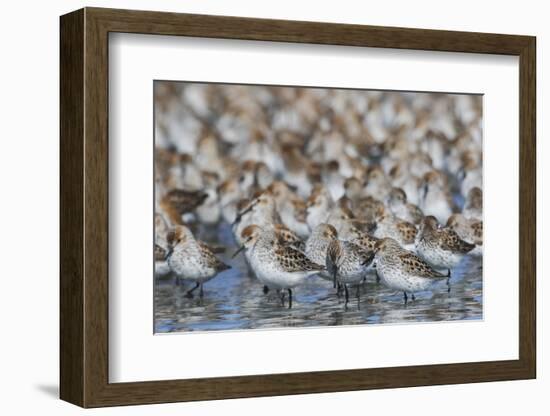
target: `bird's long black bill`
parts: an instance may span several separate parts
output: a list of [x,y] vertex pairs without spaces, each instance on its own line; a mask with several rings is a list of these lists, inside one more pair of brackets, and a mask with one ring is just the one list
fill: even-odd
[[235,221],[234,220],[233,225],[237,224],[241,221],[242,217],[252,210],[256,204],[257,203],[251,203],[250,206],[245,209],[237,214]]
[[171,256],[173,252],[173,247],[169,247],[169,249],[168,249],[164,258],[165,261],[167,261]]
[[245,247],[243,244],[232,256],[232,258],[234,258],[241,252],[245,249]]
[[422,198],[425,199],[428,191],[428,185],[426,184],[424,184],[422,188],[422,192],[423,192]]

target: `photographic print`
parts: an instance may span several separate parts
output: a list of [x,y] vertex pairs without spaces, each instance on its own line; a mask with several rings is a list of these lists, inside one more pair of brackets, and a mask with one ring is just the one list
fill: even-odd
[[155,187],[154,242],[154,333],[242,330],[457,321],[483,319],[482,94],[385,91],[313,87],[246,85],[155,80],[154,85],[154,163]]

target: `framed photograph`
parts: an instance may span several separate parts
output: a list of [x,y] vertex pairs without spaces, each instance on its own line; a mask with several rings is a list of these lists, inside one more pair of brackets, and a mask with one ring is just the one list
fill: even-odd
[[63,400],[85,407],[91,407],[342,391],[536,378],[536,370],[535,37],[90,8],[61,16],[61,214],[60,395]]

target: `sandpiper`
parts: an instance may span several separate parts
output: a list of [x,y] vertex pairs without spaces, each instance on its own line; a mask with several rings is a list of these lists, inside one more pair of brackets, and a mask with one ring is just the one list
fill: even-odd
[[[347,306],[349,295],[348,285],[357,285],[363,281],[374,257],[374,251],[365,251],[358,246],[348,241],[333,239],[327,247],[326,264],[328,274],[332,276],[334,285],[340,284],[344,287],[345,295],[345,302]],[[357,288],[358,307],[359,305],[360,287]]]
[[274,199],[277,211],[283,224],[301,237],[306,238],[309,234],[310,230],[306,221],[306,205],[304,201],[293,192],[285,182],[281,181],[273,181],[268,187],[266,191],[271,194]]
[[405,221],[415,224],[419,224],[423,217],[422,211],[415,205],[407,202],[407,198],[406,194],[403,189],[394,187],[390,192],[388,200],[388,206],[390,211],[397,217]]
[[[290,246],[282,244],[276,235],[274,229],[265,229],[255,225],[250,225],[243,230],[241,239],[244,243],[234,255],[235,256],[243,249],[251,267],[258,278],[263,284],[278,291],[284,290],[288,291],[289,307],[292,308],[292,289],[304,282],[307,277],[325,270],[325,266],[314,263],[302,252]],[[280,297],[284,303],[284,292]]]
[[241,199],[241,191],[239,187],[238,181],[236,178],[232,178],[225,181],[220,184],[217,190],[219,195],[219,202],[221,210],[222,217],[224,221],[230,224],[234,222],[238,213],[237,206],[238,201]]
[[445,178],[442,173],[436,171],[432,171],[424,174],[419,207],[425,215],[430,215],[435,216],[440,223],[445,223],[453,211],[453,206],[446,182]]
[[222,153],[220,149],[220,144],[216,136],[208,129],[204,128],[202,134],[197,143],[196,156],[193,158],[196,165],[201,171],[216,172],[223,172]]
[[415,292],[426,290],[430,288],[433,284],[444,279],[448,279],[451,274],[442,274],[435,270],[423,260],[411,252],[402,248],[397,241],[390,238],[385,238],[378,243],[375,258],[377,271],[382,283],[390,289],[402,291],[405,303],[407,303],[408,297],[407,293],[411,294],[412,299],[415,300]]
[[285,163],[285,169],[283,172],[283,180],[292,186],[296,188],[297,194],[304,198],[310,195],[312,189],[312,185],[309,179],[307,171],[304,167],[308,166],[308,160],[303,153],[301,148],[294,143],[292,144],[288,144],[282,147],[282,156]]
[[[305,245],[305,255],[316,264],[325,264],[326,260],[328,246],[333,240],[338,238],[338,234],[336,229],[331,224],[322,223],[313,229]],[[319,276],[326,280],[332,280],[333,278],[330,274],[325,271],[321,271]]]
[[154,256],[155,262],[154,269],[156,276],[164,276],[170,273],[170,268],[166,260],[168,254],[170,249],[170,246],[167,240],[167,236],[170,231],[166,221],[162,215],[156,212],[155,217],[155,233]]
[[379,239],[387,237],[395,239],[399,243],[407,248],[412,248],[414,245],[415,239],[417,232],[416,226],[413,224],[395,217],[388,209],[382,207],[377,211],[376,222],[376,227],[373,233],[374,236]]
[[482,168],[474,157],[467,157],[461,169],[458,174],[461,179],[460,189],[463,196],[467,195],[471,189],[476,188],[482,188]]
[[329,215],[324,222],[332,225],[338,230],[345,226],[356,219],[351,206],[351,202],[346,196],[340,198],[330,211]]
[[464,256],[475,248],[475,244],[468,243],[460,238],[455,231],[449,228],[440,227],[435,217],[428,216],[424,218],[419,231],[416,243],[416,248],[417,254],[433,267],[439,270],[446,269],[449,271],[458,265]]
[[313,189],[307,201],[306,216],[306,220],[309,227],[312,230],[322,223],[326,221],[329,215],[333,205],[333,201],[328,190],[322,184],[318,184]]
[[477,187],[472,187],[469,191],[467,195],[464,207],[462,213],[466,218],[475,219],[481,221],[483,218],[482,209],[483,201],[483,197],[481,189]]
[[334,200],[337,200],[343,196],[345,192],[344,185],[345,178],[340,174],[340,166],[337,160],[330,160],[326,165],[326,170],[324,180],[331,195]]
[[360,200],[364,196],[364,191],[362,181],[355,177],[350,177],[345,180],[344,185],[345,193],[344,195],[353,202]]
[[273,228],[278,239],[282,244],[291,246],[297,249],[302,251],[305,249],[305,245],[299,236],[283,224],[273,224]]
[[265,162],[257,162],[256,167],[256,181],[260,189],[264,189],[268,187],[274,180],[274,176],[272,172]]
[[221,207],[220,207],[218,194],[216,189],[212,188],[207,188],[203,191],[207,196],[202,204],[197,207],[196,210],[197,217],[200,222],[204,224],[215,224],[219,222],[221,215]]
[[[376,251],[377,245],[380,239],[375,237],[368,233],[360,230],[357,228],[352,228],[347,234],[345,239],[340,233],[339,238],[343,240],[349,241],[363,250],[367,252],[371,252]],[[375,279],[378,284],[380,278],[376,272],[376,263],[373,259],[372,266],[372,270],[369,269],[365,280],[367,280],[369,275],[372,275]]]
[[200,191],[189,191],[182,189],[173,189],[166,194],[162,199],[160,203],[163,210],[169,217],[173,224],[182,224],[182,215],[191,212],[205,201],[208,197],[207,193]]
[[202,175],[200,169],[194,162],[193,157],[186,153],[176,154],[172,156],[172,163],[167,172],[165,182],[168,189],[184,189],[188,191],[196,191],[200,189],[204,186]]
[[407,201],[410,203],[417,205],[419,202],[419,194],[418,189],[420,185],[420,179],[410,173],[407,162],[403,160],[398,160],[392,167],[389,172],[389,176],[393,186],[401,188],[406,193]]
[[193,291],[200,287],[200,297],[203,298],[203,284],[213,278],[221,272],[231,267],[224,263],[215,256],[208,246],[195,239],[192,233],[186,226],[179,225],[169,232],[167,239],[171,246],[171,250],[168,254],[167,259],[169,266],[176,276],[176,282],[178,285],[180,279],[187,280],[195,282],[195,286],[186,292],[186,296],[190,298],[193,296]]
[[[273,198],[269,192],[263,192],[247,203],[243,204],[244,208],[240,209],[232,226],[232,228],[236,242],[240,245],[242,244],[241,235],[242,237],[242,232],[248,225],[271,226],[274,224],[281,223],[281,220],[277,212],[275,202]],[[237,207],[241,208],[240,202]]]
[[355,211],[357,218],[363,221],[371,223],[375,223],[380,211],[385,209],[385,206],[383,202],[370,196],[365,198],[361,198],[357,203],[355,207]]
[[240,173],[238,182],[240,187],[241,191],[244,195],[248,195],[258,191],[258,186],[256,178],[256,162],[252,160],[245,160],[241,165]]
[[479,220],[468,218],[461,214],[454,214],[449,217],[446,226],[455,231],[461,239],[469,243],[475,244],[476,247],[472,250],[470,254],[477,256],[483,255],[483,223]]
[[374,166],[368,169],[366,183],[364,189],[365,195],[369,196],[368,195],[385,200],[389,194],[391,189],[391,185],[383,170],[378,166]]

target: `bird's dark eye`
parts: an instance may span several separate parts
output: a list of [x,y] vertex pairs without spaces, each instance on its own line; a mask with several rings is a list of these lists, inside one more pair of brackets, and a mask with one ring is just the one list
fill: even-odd
[[245,178],[246,177],[242,176],[239,178],[239,182],[241,183],[244,182]]

